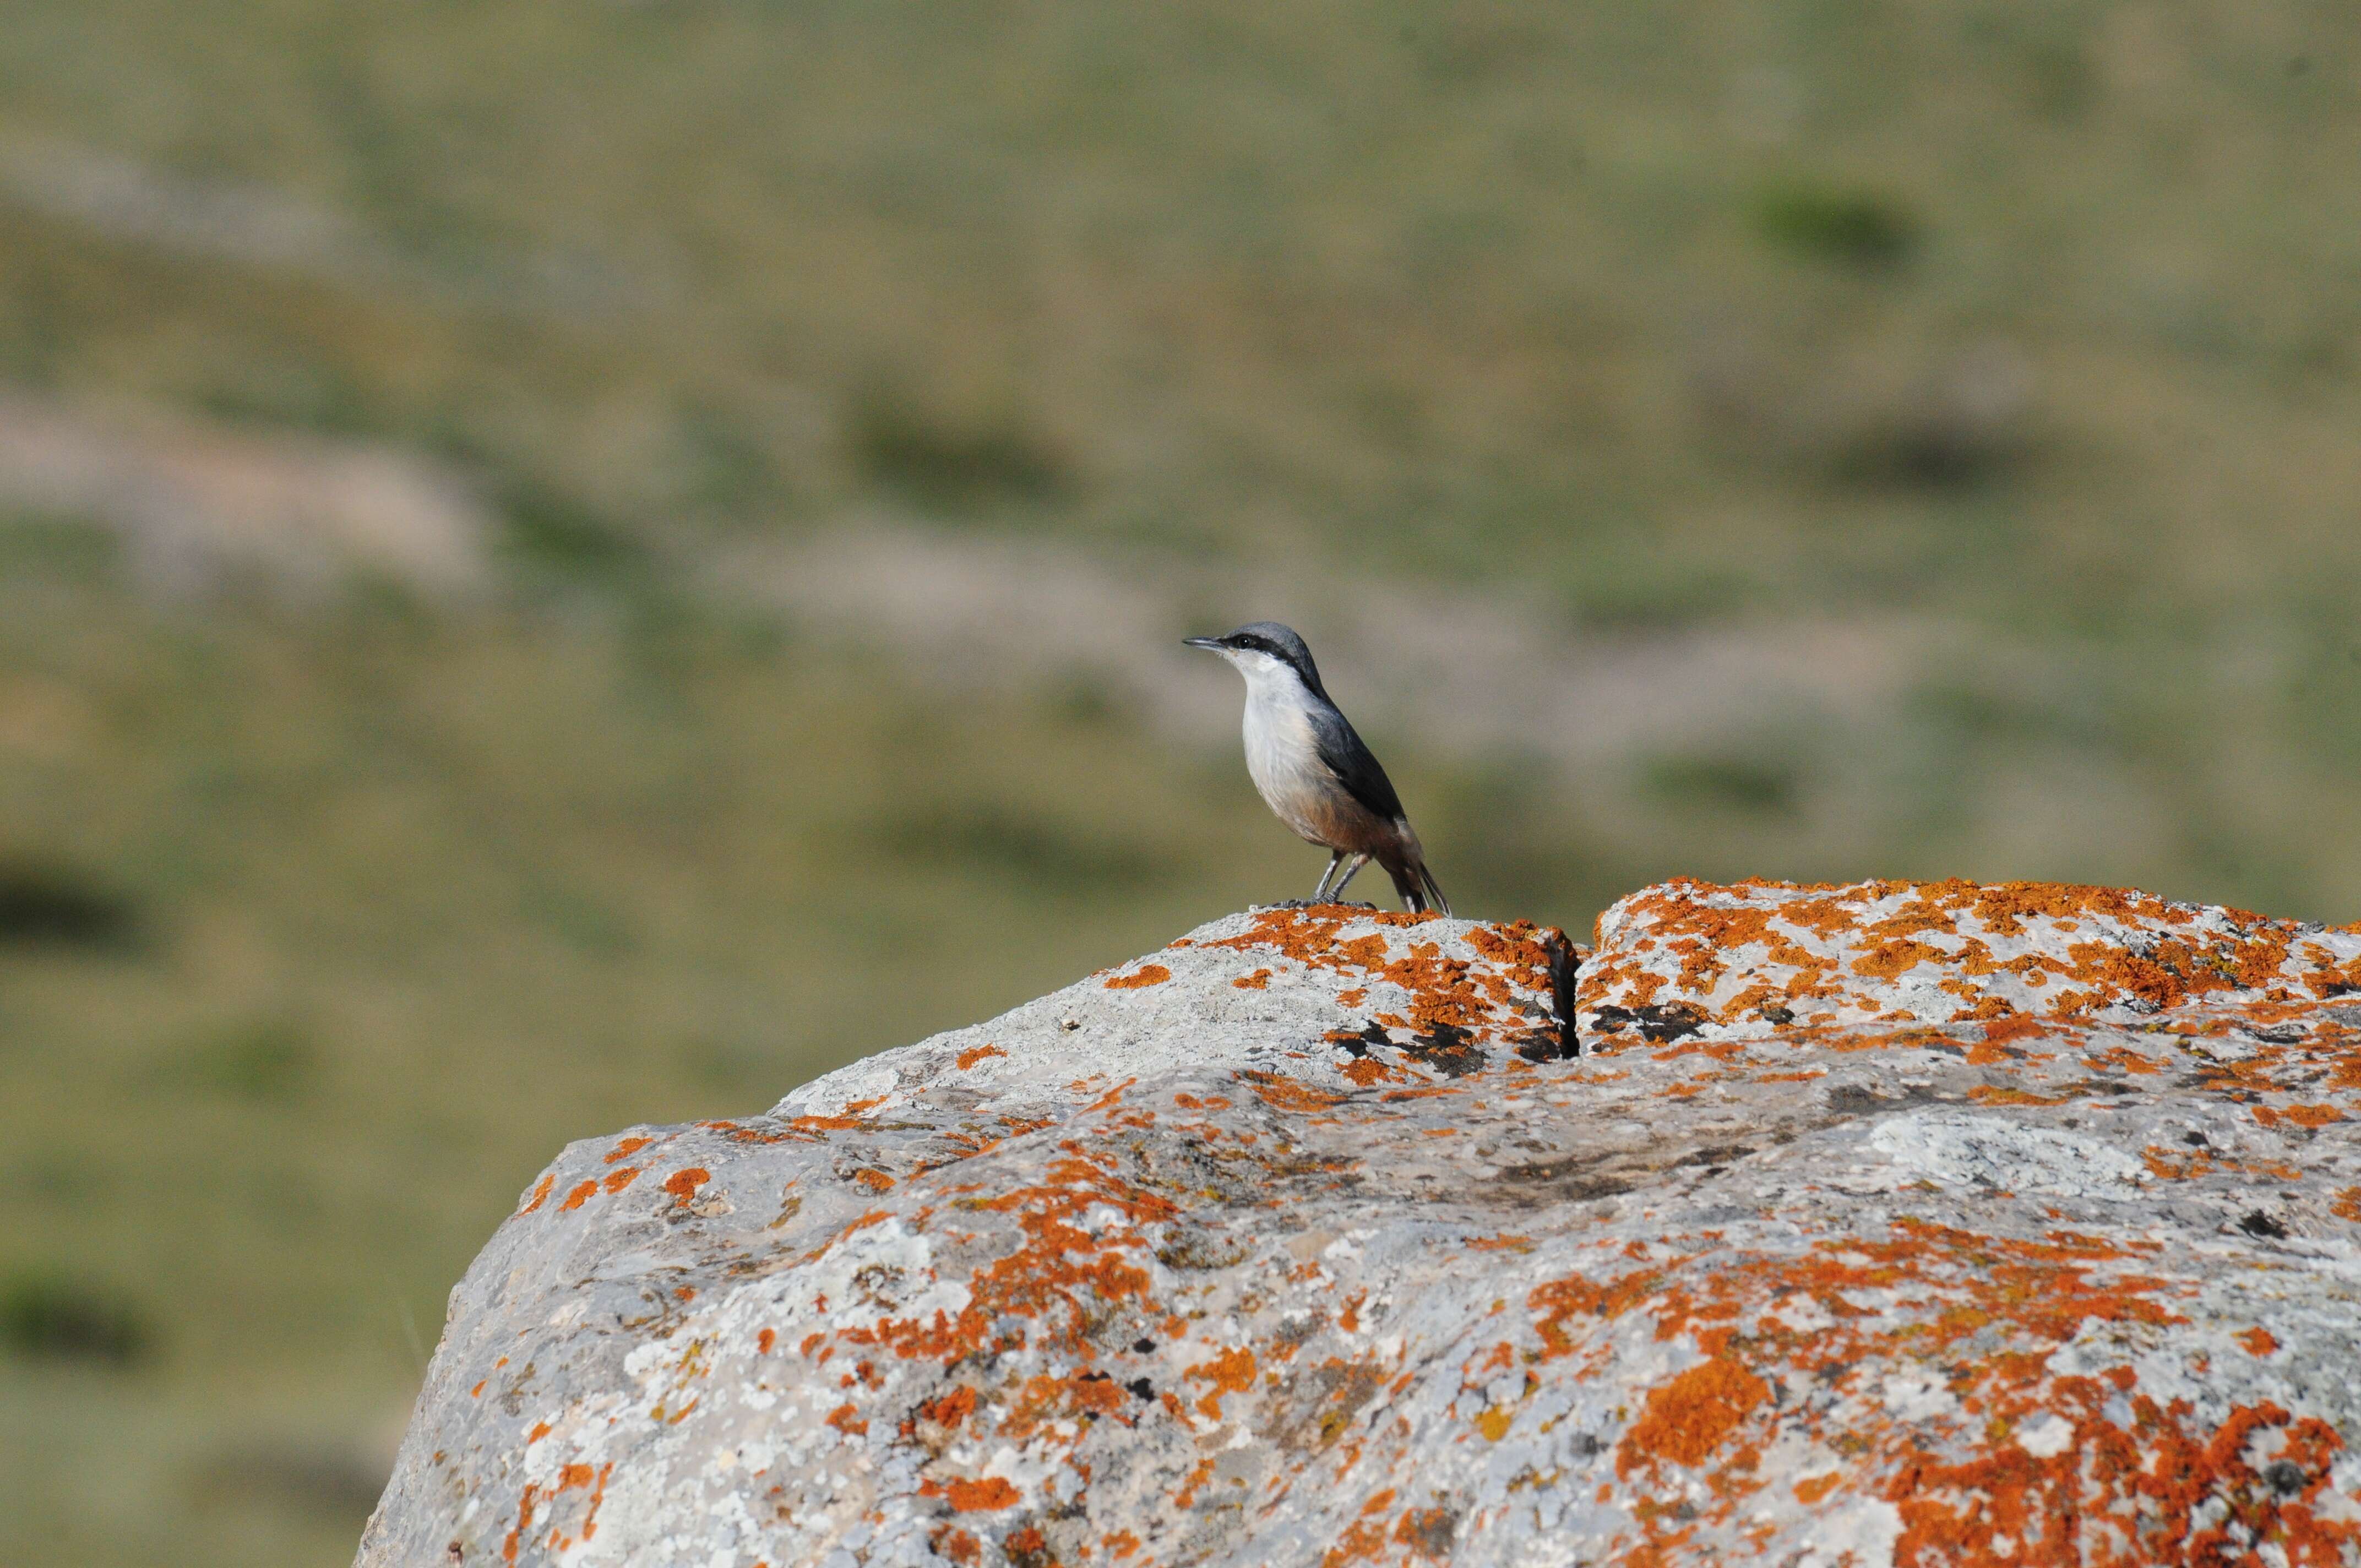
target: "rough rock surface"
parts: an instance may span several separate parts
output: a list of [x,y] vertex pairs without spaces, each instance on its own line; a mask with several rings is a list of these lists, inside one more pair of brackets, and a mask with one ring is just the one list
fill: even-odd
[[984,1025],[884,1054],[804,1086],[767,1115],[622,1135],[570,1147],[528,1192],[461,1284],[392,1482],[360,1548],[362,1564],[1043,1564],[2361,1563],[2361,936],[2095,888],[1878,883],[1838,888],[1671,883],[1609,910],[1579,982],[1580,1058],[1561,1057],[1542,932],[1335,907],[1240,915]]

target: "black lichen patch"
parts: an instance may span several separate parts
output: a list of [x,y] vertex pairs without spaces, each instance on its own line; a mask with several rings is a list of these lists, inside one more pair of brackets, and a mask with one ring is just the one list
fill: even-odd
[[2285,1239],[2289,1234],[2285,1226],[2276,1218],[2265,1212],[2257,1210],[2250,1212],[2238,1222],[2238,1229],[2252,1236],[2262,1239]]
[[1368,1057],[1373,1047],[1392,1047],[1391,1037],[1384,1026],[1374,1020],[1366,1024],[1358,1033],[1342,1030],[1332,1031],[1323,1037],[1325,1042],[1343,1049],[1351,1058],[1361,1058]]
[[1448,1024],[1437,1024],[1431,1032],[1414,1036],[1411,1041],[1398,1047],[1406,1058],[1441,1071],[1445,1077],[1454,1079],[1482,1070],[1486,1058],[1470,1030]]
[[1699,1032],[1709,1018],[1702,1008],[1687,1002],[1660,1004],[1646,1004],[1634,1008],[1609,1005],[1599,1007],[1594,1015],[1594,1025],[1600,1033],[1618,1034],[1635,1027],[1646,1042],[1662,1045]]
[[1536,1064],[1576,1058],[1581,1054],[1571,1035],[1555,1026],[1530,1031],[1516,1047],[1516,1054],[1524,1060]]

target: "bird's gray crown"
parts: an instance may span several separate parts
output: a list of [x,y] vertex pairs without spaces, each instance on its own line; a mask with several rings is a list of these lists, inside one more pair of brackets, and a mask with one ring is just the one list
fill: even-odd
[[1187,640],[1191,645],[1263,652],[1291,666],[1312,692],[1325,695],[1309,647],[1296,631],[1282,623],[1260,621],[1246,624],[1219,638],[1194,638]]

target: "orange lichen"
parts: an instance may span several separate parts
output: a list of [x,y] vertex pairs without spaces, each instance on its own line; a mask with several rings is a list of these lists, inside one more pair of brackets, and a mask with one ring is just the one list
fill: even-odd
[[1389,1535],[1382,1517],[1391,1507],[1397,1495],[1393,1488],[1386,1488],[1372,1496],[1363,1506],[1357,1518],[1341,1532],[1334,1545],[1323,1553],[1320,1568],[1340,1568],[1356,1562],[1379,1562],[1385,1555]]
[[[1907,1022],[1892,1005],[1892,980],[1934,970],[1938,989],[1957,1000],[1937,1021],[1990,1020],[1989,1047],[2119,1005],[2149,1014],[2233,998],[2246,1016],[2265,1026],[2301,1014],[2301,994],[2330,995],[2349,983],[2331,950],[2295,925],[2235,910],[2202,912],[2128,891],[2041,883],[1887,883],[1806,888],[1749,882],[1726,888],[1682,880],[1631,897],[1612,910],[1615,935],[1583,969],[1579,1003],[1609,1042],[1631,1028],[1634,1013],[1687,1009],[1700,1024],[1811,1021]],[[2037,1019],[1989,988],[2005,980],[2047,992]],[[2063,957],[2037,949],[1999,957],[1993,943],[2070,936]],[[1999,1058],[1971,1049],[1971,1064],[1993,1065]],[[2138,1072],[2155,1064],[2127,1059],[2122,1069]],[[1661,1001],[1664,987],[1685,1001]]]
[[1220,1397],[1225,1393],[1243,1393],[1252,1388],[1257,1370],[1256,1357],[1250,1350],[1240,1348],[1221,1352],[1212,1360],[1186,1369],[1183,1376],[1191,1380],[1203,1381],[1212,1385],[1209,1390],[1197,1403],[1197,1409],[1211,1419],[1221,1420]]
[[[594,1475],[583,1475],[589,1468],[586,1465],[567,1465],[560,1489],[587,1485],[590,1492],[586,1504],[577,1539],[586,1542],[597,1534],[597,1521],[613,1464],[609,1462],[599,1464]],[[554,1533],[553,1549],[563,1552],[573,1544],[572,1541]]]
[[[2180,1321],[2161,1299],[2180,1287],[2121,1270],[2143,1247],[2059,1232],[2043,1243],[2017,1241],[1903,1222],[1889,1241],[1835,1238],[1800,1257],[1754,1257],[1716,1250],[1650,1266],[1604,1284],[1570,1277],[1538,1288],[1529,1299],[1545,1360],[1579,1350],[1579,1320],[1646,1310],[1659,1338],[1692,1337],[1708,1359],[1655,1389],[1618,1450],[1619,1477],[1664,1461],[1703,1470],[1697,1481],[1714,1506],[1685,1525],[1643,1494],[1635,1508],[1645,1537],[1630,1561],[1712,1560],[1692,1538],[1702,1524],[1737,1528],[1742,1504],[1764,1485],[1753,1469],[1784,1424],[1857,1462],[1838,1478],[1816,1477],[1808,1505],[1842,1484],[1885,1497],[1904,1521],[1896,1564],[2196,1561],[2159,1543],[2222,1537],[2223,1504],[2250,1541],[2279,1541],[2291,1563],[2333,1563],[2361,1545],[2361,1528],[2319,1508],[2336,1440],[2325,1426],[2265,1406],[2241,1412],[2211,1434],[2188,1431],[2189,1405],[2149,1398],[2128,1365],[2087,1376],[2049,1372],[2049,1354],[2094,1321],[2165,1324]],[[1882,1366],[1940,1368],[1955,1416],[1897,1421],[1853,1415],[1840,1431],[1821,1431],[1813,1405],[1784,1398],[1806,1385],[1843,1388]],[[2012,1434],[2052,1417],[2068,1421],[2070,1438],[2036,1452]],[[1912,1303],[1902,1314],[1854,1305],[1862,1291]],[[1792,1328],[1781,1304],[1796,1297],[1818,1328]],[[1962,1354],[1969,1338],[1996,1333],[2004,1348]],[[1945,1437],[1974,1445],[1964,1457],[1941,1458]],[[2094,1549],[2091,1520],[2114,1534]],[[2011,1558],[2031,1541],[2040,1553]]]
[[623,1167],[609,1175],[600,1185],[607,1195],[613,1195],[628,1188],[642,1172],[636,1167]]
[[1697,1466],[1758,1406],[1770,1397],[1770,1385],[1732,1361],[1716,1356],[1649,1390],[1643,1415],[1625,1434],[1618,1449],[1618,1475],[1626,1477],[1638,1464],[1660,1456],[1687,1466]]
[[[884,1319],[873,1327],[839,1331],[844,1343],[889,1348],[896,1356],[949,1362],[988,1346],[1008,1347],[994,1327],[1008,1319],[1032,1319],[1043,1342],[1079,1348],[1086,1321],[1107,1308],[1146,1297],[1150,1276],[1130,1257],[1151,1251],[1137,1227],[1170,1219],[1176,1212],[1170,1202],[1133,1187],[1071,1142],[1067,1157],[1052,1161],[1044,1181],[990,1198],[966,1200],[974,1210],[1015,1217],[1024,1239],[1015,1250],[968,1275],[969,1301],[955,1317],[938,1310],[929,1321]],[[1113,1211],[1127,1223],[1114,1229],[1086,1228],[1076,1222],[1096,1210]]]
[[[1204,1266],[1187,1234],[1170,1225],[1211,1188],[1143,1175],[1126,1130],[1157,1124],[1251,1176],[1259,1158],[1287,1177],[1268,1186],[1265,1201],[1286,1203],[1299,1174],[1321,1181],[1289,1122],[1274,1132],[1263,1109],[1316,1114],[1319,1123],[1351,1125],[1356,1114],[1396,1152],[1426,1136],[1480,1131],[1489,1162],[1521,1157],[1494,1150],[1501,1087],[1555,1104],[1567,1086],[1629,1077],[1629,1091],[1697,1094],[1708,1086],[1806,1082],[1828,1076],[1825,1069],[1764,1071],[1810,1049],[1885,1048],[1936,1051],[1993,1080],[1972,1093],[1985,1104],[2048,1105],[2128,1091],[2124,1076],[2193,1070],[2245,1104],[2322,1082],[2320,1034],[2308,1045],[2279,1030],[2247,1048],[2264,1003],[2159,1021],[2146,1055],[2115,1043],[2120,1035],[2068,1019],[2015,1013],[1982,987],[2043,981],[2046,1007],[2088,1010],[2148,995],[2125,986],[2165,983],[2150,976],[2104,973],[2119,948],[2079,942],[2069,958],[2003,961],[1973,931],[1994,938],[2010,921],[2067,952],[2042,922],[2095,919],[2091,899],[2031,883],[1994,890],[1969,884],[1892,884],[1869,916],[1858,905],[1863,888],[1822,890],[1725,914],[1755,945],[1737,955],[1694,931],[1649,927],[1647,961],[1668,972],[1612,981],[1619,1003],[1649,985],[1668,998],[1711,986],[1708,1023],[1735,1020],[1757,1026],[1737,1038],[1675,1038],[1633,1054],[1631,1073],[1598,1074],[1570,1066],[1478,1060],[1455,1085],[1426,1081],[1457,1037],[1440,1035],[1402,1044],[1402,1031],[1467,1028],[1521,1044],[1538,1014],[1504,981],[1539,991],[1547,984],[1545,957],[1509,928],[1477,927],[1479,964],[1444,959],[1441,947],[1396,934],[1420,922],[1370,924],[1356,910],[1263,912],[1247,936],[1212,946],[1275,948],[1311,967],[1401,988],[1383,994],[1398,1033],[1333,1034],[1334,1049],[1305,1040],[1306,1072],[1339,1073],[1354,1087],[1379,1091],[1349,1095],[1274,1072],[1238,1073],[1252,1093],[1253,1131],[1213,1115],[1230,1103],[1220,1095],[1147,1093],[1126,1105],[1120,1085],[1035,1145],[1059,1140],[1032,1184],[1009,1192],[983,1177],[929,1188],[923,1174],[993,1145],[991,1111],[963,1113],[960,1128],[936,1127],[922,1156],[890,1156],[906,1186],[871,1166],[851,1170],[846,1179],[897,1197],[895,1218],[950,1239],[964,1305],[893,1314],[891,1280],[876,1288],[882,1318],[816,1303],[823,1328],[803,1340],[805,1357],[844,1354],[821,1374],[812,1361],[793,1365],[796,1374],[839,1378],[847,1400],[826,1419],[840,1431],[906,1444],[923,1465],[972,1462],[1005,1442],[1069,1468],[1085,1489],[1104,1450],[1082,1447],[1131,1429],[1174,1422],[1195,1434],[1206,1455],[1170,1500],[1181,1510],[1268,1508],[1312,1473],[1289,1469],[1250,1484],[1215,1468],[1222,1438],[1203,1422],[1233,1420],[1264,1437],[1290,1428],[1305,1439],[1278,1438],[1285,1452],[1329,1455],[1318,1484],[1334,1487],[1398,1462],[1383,1445],[1410,1438],[1409,1421],[1378,1404],[1362,1419],[1362,1400],[1325,1410],[1308,1398],[1319,1342],[1246,1315],[1245,1341],[1232,1322],[1200,1310],[1188,1283],[1160,1299],[1159,1250],[1174,1271]],[[2290,1568],[2312,1568],[2358,1544],[2321,1488],[2335,1435],[2263,1405],[2208,1431],[2187,1405],[2144,1387],[2132,1365],[2070,1376],[2052,1353],[2070,1343],[2086,1361],[2115,1340],[2084,1329],[2114,1323],[2161,1328],[2189,1307],[2189,1283],[2136,1272],[2158,1266],[2137,1244],[2057,1229],[2035,1243],[1907,1223],[1873,1235],[1831,1236],[1794,1255],[1748,1252],[1742,1223],[1729,1232],[1668,1233],[1631,1243],[1627,1230],[1575,1233],[1612,1237],[1583,1266],[1592,1276],[1554,1277],[1516,1301],[1496,1302],[1466,1364],[1466,1383],[1442,1442],[1509,1444],[1492,1461],[1514,1469],[1523,1442],[1542,1446],[1565,1417],[1559,1400],[1523,1402],[1546,1380],[1608,1376],[1634,1345],[1653,1342],[1684,1371],[1638,1393],[1612,1452],[1630,1531],[1597,1557],[1652,1568],[1736,1559],[1749,1541],[1763,1552],[1776,1531],[1772,1506],[1792,1520],[1794,1505],[1838,1513],[1864,1497],[1889,1508],[1903,1529],[1893,1553],[1897,1568],[1995,1568],[2001,1563],[2241,1562],[2240,1553],[2276,1542]],[[927,1541],[939,1557],[964,1564],[1005,1559],[1025,1568],[1051,1561],[1047,1538],[1020,1516],[963,1530],[950,1515],[1018,1508],[1026,1498],[1008,1480],[926,1480],[922,1494],[945,1500]],[[1389,1489],[1372,1496],[1331,1539],[1328,1563],[1447,1559],[1460,1515],[1439,1508],[1410,1508]],[[2158,905],[2138,916],[2188,948],[2167,961],[2198,965],[2172,981],[2192,998],[2219,997],[2206,975],[2244,973],[2268,958],[2268,944],[2243,958],[2217,927]],[[900,1096],[893,1120],[858,1121],[866,1101],[837,1117],[795,1119],[796,1135],[839,1145],[816,1168],[844,1173],[859,1161],[888,1159],[884,1139],[931,1113],[923,1099]],[[1928,965],[1946,971],[1942,991],[1962,1007],[1943,1024],[1899,1028],[1892,996],[1852,981],[1883,970],[1925,981]],[[1150,1548],[1127,1532],[1070,1539],[1063,1525],[1045,1523],[1072,1561],[1169,1554],[1178,1538],[1160,1535]],[[1144,1332],[1199,1357],[1175,1387],[1158,1363],[1152,1387],[1123,1349]],[[1262,1255],[1250,1266],[1275,1288],[1315,1289],[1335,1259]],[[2185,1177],[2261,1170],[2201,1144],[2190,1151],[2150,1149],[2149,1161]],[[2188,1036],[2246,1027],[2235,1059],[2184,1067],[2164,1028]],[[1381,1365],[1331,1361],[1320,1372],[1351,1365],[1354,1388],[1405,1390],[1422,1372],[1395,1348]],[[1458,1093],[1494,1121],[1443,1127],[1421,1099]],[[2288,1129],[2327,1125],[2346,1113],[2325,1104],[2257,1110]],[[1464,1226],[1451,1234],[1472,1252],[1533,1249],[1525,1235],[1467,1236]],[[1648,1058],[1699,1056],[1699,1075],[1676,1082]],[[1339,1332],[1359,1336],[1364,1291],[1334,1308]],[[887,1215],[880,1208],[820,1242],[812,1258]],[[2277,1341],[2258,1327],[2237,1336],[2250,1354],[2277,1354]],[[1756,982],[1747,970],[1773,951],[1794,970]],[[1839,1019],[1839,1000],[1860,994],[1877,1002],[1875,1013]],[[2330,1208],[2361,1223],[2361,1189],[2347,1190]],[[1264,990],[1275,970],[1262,967],[1232,981],[1242,990]],[[1638,947],[1627,930],[1609,965],[1634,963]],[[2351,1082],[2309,1089],[2312,1096],[2361,1089],[2361,1053]],[[1096,1075],[1068,1085],[1079,1103],[1106,1081]],[[961,1070],[1002,1051],[988,1046],[958,1054]],[[1557,1256],[1555,1222],[1537,1212],[1522,1218],[1552,1230],[1544,1256]],[[664,1182],[678,1202],[695,1196],[698,1180],[675,1189],[685,1171]],[[1805,941],[1845,943],[1835,959],[1805,951]],[[544,1491],[522,1510],[529,1526],[536,1501],[545,1519],[555,1493]],[[884,1391],[915,1376],[920,1387],[903,1402]],[[1105,982],[1147,984],[1150,966]],[[2302,1470],[2300,1486],[2276,1463],[2284,1455]],[[1767,1019],[1781,1034],[1766,1047],[1759,1025]],[[1349,1183],[1352,1159],[1337,1158],[1339,1179]],[[2202,1541],[2212,1555],[2192,1557],[2182,1548]],[[757,1342],[767,1355],[776,1336],[765,1328]],[[1044,1497],[1063,1496],[1062,1480],[1045,1484]],[[1500,1069],[1532,1075],[1504,1086]],[[1611,1503],[1620,1486],[1601,1486],[1599,1503]],[[1919,1011],[1944,1019],[1940,998]],[[1053,1508],[1045,1521],[1076,1517]],[[1558,1484],[1540,1475],[1515,1486]],[[1408,1078],[1416,1088],[1382,1092]],[[1902,1415],[1893,1399],[1916,1402]]]
[[520,1500],[516,1525],[504,1537],[501,1555],[504,1562],[511,1565],[517,1562],[520,1545],[526,1531],[532,1530],[540,1492],[539,1485],[528,1484],[523,1489]]
[[[1261,910],[1247,932],[1209,945],[1243,951],[1267,947],[1309,969],[1325,970],[1358,979],[1381,980],[1401,988],[1411,998],[1402,1014],[1379,1014],[1378,1023],[1426,1035],[1444,1028],[1467,1031],[1472,1037],[1485,1038],[1510,1019],[1514,989],[1546,990],[1549,957],[1529,924],[1472,928],[1467,938],[1492,968],[1443,956],[1440,943],[1411,943],[1406,956],[1396,958],[1386,937],[1377,932],[1345,938],[1342,931],[1352,920],[1371,920],[1387,928],[1416,927],[1428,917],[1372,917],[1352,910]],[[1366,1000],[1366,986],[1357,985],[1339,994],[1345,1005],[1358,1006]]]
[[1922,962],[1940,964],[1948,956],[1942,949],[1913,940],[1896,940],[1872,948],[1850,964],[1851,972],[1872,979],[1890,981]]
[[1986,1085],[1974,1085],[1968,1091],[1970,1101],[1984,1104],[2031,1106],[2052,1106],[2070,1102],[2073,1095],[2046,1096],[2017,1088]]
[[664,1190],[672,1196],[675,1207],[686,1208],[693,1201],[697,1189],[710,1180],[710,1173],[703,1168],[690,1167],[676,1171],[666,1179],[663,1184]]
[[560,1205],[561,1212],[568,1212],[577,1209],[598,1190],[599,1183],[596,1179],[582,1182],[570,1190]]
[[518,1215],[532,1213],[541,1208],[550,1195],[554,1186],[555,1175],[544,1174],[538,1181],[533,1190],[529,1201],[519,1209]]
[[[1997,1443],[1982,1456],[1953,1464],[1927,1462],[1897,1470],[1884,1490],[1905,1524],[1894,1555],[1897,1564],[1997,1563],[2014,1560],[2016,1543],[2043,1542],[2042,1562],[2229,1563],[2257,1561],[2245,1543],[2276,1543],[2282,1562],[2325,1564],[2345,1562],[2361,1545],[2361,1527],[2322,1507],[2330,1458],[2344,1446],[2334,1431],[2318,1420],[2294,1420],[2274,1404],[2238,1408],[2212,1433],[2191,1435],[2185,1427],[2191,1407],[2134,1393],[2128,1400],[2128,1429],[2101,1413],[2123,1393],[2111,1379],[2059,1377],[2048,1393],[2048,1409],[2072,1423],[2072,1442],[2053,1457],[2037,1458],[2014,1443]],[[2278,1478],[2286,1473],[2303,1477],[2292,1489]],[[2278,1459],[2265,1463],[2255,1457],[2276,1448]]]
[[1532,1250],[1532,1239],[1524,1235],[1503,1233],[1496,1236],[1468,1238],[1463,1245],[1474,1250],[1486,1252],[1496,1251],[1509,1251],[1521,1254]]
[[726,1124],[719,1124],[733,1141],[764,1143],[789,1141],[818,1142],[828,1132],[857,1130],[864,1126],[863,1113],[884,1102],[883,1097],[851,1102],[835,1114],[805,1114],[787,1119],[785,1132],[774,1134],[760,1133]]
[[1281,1075],[1256,1070],[1248,1070],[1240,1074],[1262,1102],[1275,1109],[1292,1112],[1316,1112],[1327,1110],[1341,1102],[1344,1097]]
[[1175,1508],[1185,1510],[1193,1506],[1198,1491],[1213,1472],[1216,1462],[1211,1458],[1199,1460],[1174,1497]]
[[961,1050],[955,1058],[956,1068],[962,1071],[972,1069],[983,1060],[994,1058],[1004,1058],[1008,1054],[996,1045],[987,1044]]
[[1446,1508],[1406,1509],[1398,1521],[1392,1535],[1392,1541],[1430,1560],[1448,1561],[1450,1544],[1456,1523],[1456,1516]]
[[617,1146],[603,1157],[603,1163],[615,1164],[653,1143],[652,1138],[635,1135],[622,1139]]
[[1123,990],[1148,987],[1166,982],[1171,979],[1170,970],[1163,965],[1148,963],[1129,974],[1111,977],[1104,982],[1105,989]]
[[1000,1476],[986,1476],[977,1479],[955,1479],[941,1486],[939,1493],[922,1491],[928,1495],[941,1495],[954,1511],[961,1512],[994,1511],[1016,1506],[1021,1500],[1021,1495],[1010,1482]]
[[1798,1501],[1807,1507],[1815,1506],[1843,1479],[1840,1472],[1830,1472],[1820,1475],[1805,1478],[1795,1483],[1792,1489]]
[[977,1396],[973,1387],[961,1384],[945,1394],[919,1407],[919,1415],[927,1420],[947,1428],[956,1428],[973,1413],[977,1406]]

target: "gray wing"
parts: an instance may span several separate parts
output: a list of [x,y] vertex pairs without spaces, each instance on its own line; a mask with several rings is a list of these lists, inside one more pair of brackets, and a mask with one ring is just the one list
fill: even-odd
[[1312,726],[1320,759],[1356,800],[1373,814],[1389,822],[1403,818],[1404,813],[1396,793],[1382,767],[1344,716],[1334,707],[1312,712]]

